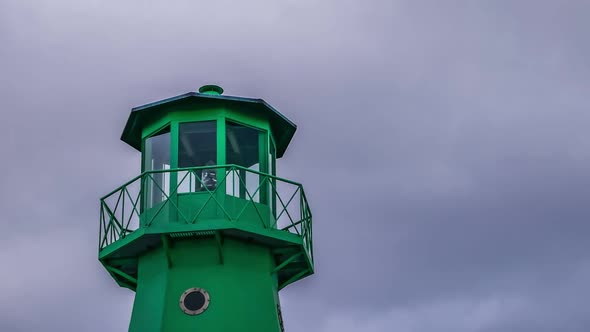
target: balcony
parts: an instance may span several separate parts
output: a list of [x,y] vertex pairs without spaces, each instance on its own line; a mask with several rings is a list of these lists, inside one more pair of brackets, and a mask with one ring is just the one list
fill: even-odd
[[[128,262],[140,253],[160,245],[165,241],[193,237],[233,237],[257,242],[273,249],[281,288],[294,280],[313,272],[312,216],[302,185],[298,183],[236,165],[215,165],[197,167],[148,171],[136,177],[100,199],[99,259],[111,273],[118,274],[132,281],[136,262]],[[116,264],[117,260],[124,263]]]

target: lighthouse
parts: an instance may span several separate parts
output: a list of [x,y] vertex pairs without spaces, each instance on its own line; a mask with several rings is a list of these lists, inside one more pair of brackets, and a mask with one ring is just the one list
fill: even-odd
[[129,328],[132,332],[167,331],[236,332],[240,331],[275,332],[284,331],[279,295],[281,289],[314,273],[312,233],[312,216],[302,184],[277,176],[276,160],[283,156],[296,131],[296,125],[262,99],[226,96],[218,85],[205,85],[198,90],[133,108],[120,139],[141,153],[141,171],[139,175],[118,187],[100,199],[99,260],[117,284],[135,293]]

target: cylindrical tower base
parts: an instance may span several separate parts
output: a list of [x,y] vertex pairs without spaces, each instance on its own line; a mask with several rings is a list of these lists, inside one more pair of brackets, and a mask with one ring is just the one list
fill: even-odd
[[215,238],[205,238],[187,237],[168,242],[163,246],[149,251],[139,258],[136,294],[129,331],[134,332],[166,331],[175,332],[191,331],[210,332],[222,331],[229,332],[255,331],[260,332],[280,332],[278,288],[276,276],[272,272],[274,265],[270,249],[253,243],[228,238],[223,241]]

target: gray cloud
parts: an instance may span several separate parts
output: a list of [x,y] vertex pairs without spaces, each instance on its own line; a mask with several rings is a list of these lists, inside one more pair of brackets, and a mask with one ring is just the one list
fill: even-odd
[[[159,2],[130,1],[109,5],[93,1],[9,1],[0,2],[0,109],[2,113],[0,190],[1,234],[0,331],[114,331],[126,329],[131,312],[132,292],[117,288],[96,260],[99,197],[139,173],[139,155],[118,140],[130,107],[190,91],[207,82],[219,82],[229,95],[263,97],[300,126],[293,142],[279,166],[279,175],[303,182],[314,212],[317,274],[285,289],[281,294],[287,329],[297,331],[586,331],[590,325],[583,300],[589,296],[590,257],[587,243],[590,188],[589,85],[588,3],[584,1],[368,1],[297,1],[236,3],[222,0],[200,5],[191,1]],[[24,297],[49,309],[33,316],[25,305],[14,305]],[[81,296],[89,296],[94,300],[80,305]]]

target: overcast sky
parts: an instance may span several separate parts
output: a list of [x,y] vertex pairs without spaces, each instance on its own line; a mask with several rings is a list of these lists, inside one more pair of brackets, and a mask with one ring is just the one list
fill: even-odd
[[198,1],[0,0],[0,331],[126,331],[130,317],[134,293],[117,286],[97,261],[99,198],[140,172],[139,154],[118,139],[132,107],[195,90],[205,83],[219,83],[229,95],[264,98],[300,127],[279,166],[279,175],[303,183],[314,213],[316,274],[280,292],[287,331],[448,332],[590,332],[590,92],[590,1],[440,1],[297,0],[267,1]]

